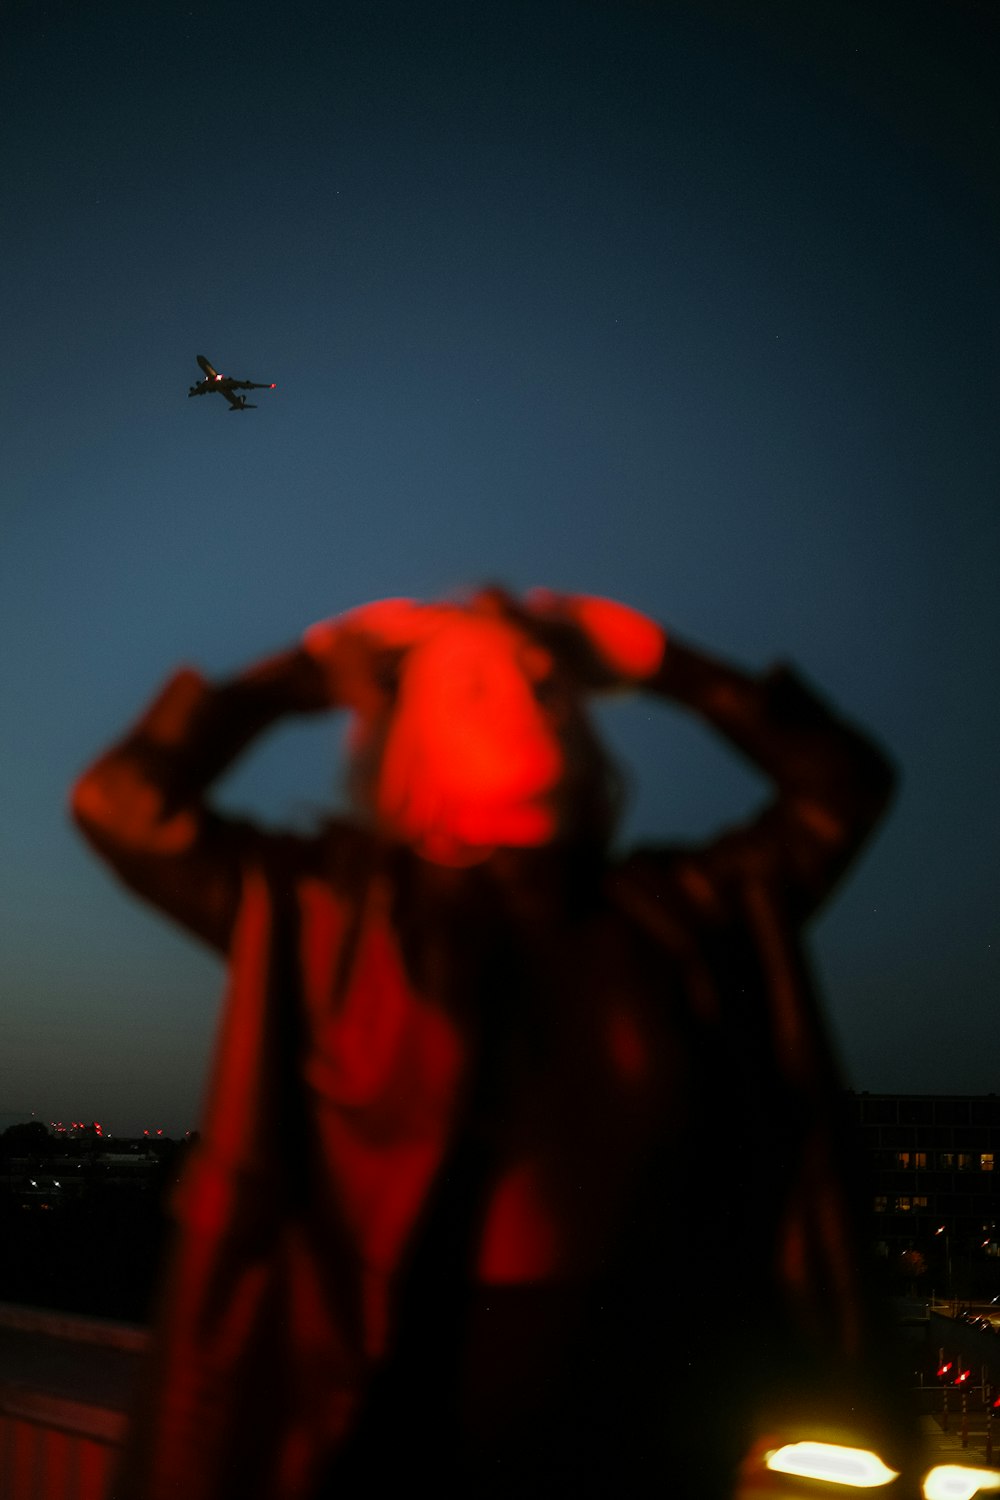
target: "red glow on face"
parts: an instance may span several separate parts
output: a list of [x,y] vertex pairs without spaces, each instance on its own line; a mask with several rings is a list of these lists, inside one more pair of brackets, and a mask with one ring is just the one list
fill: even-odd
[[564,756],[555,724],[536,696],[554,665],[546,653],[517,629],[505,623],[456,613],[441,629],[407,656],[386,744],[376,795],[377,810],[382,822],[435,857],[450,842],[470,847],[539,845],[551,840],[557,828],[552,796],[564,772]]

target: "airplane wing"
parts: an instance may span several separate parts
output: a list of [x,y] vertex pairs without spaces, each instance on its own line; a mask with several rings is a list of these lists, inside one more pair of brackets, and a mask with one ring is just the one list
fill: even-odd
[[241,381],[233,380],[226,383],[233,388],[242,390],[259,389],[274,389],[274,385],[267,383],[261,383],[250,381]]

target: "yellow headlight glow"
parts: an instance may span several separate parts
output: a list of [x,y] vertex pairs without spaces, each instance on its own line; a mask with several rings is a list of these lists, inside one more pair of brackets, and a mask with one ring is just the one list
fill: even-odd
[[923,1482],[923,1494],[926,1500],[972,1500],[977,1495],[1000,1489],[1000,1475],[996,1471],[959,1465],[940,1465],[930,1470]]
[[804,1441],[786,1445],[767,1454],[765,1458],[766,1467],[773,1471],[860,1488],[874,1488],[885,1484],[898,1477],[897,1472],[888,1468],[876,1454],[867,1450],[826,1443]]

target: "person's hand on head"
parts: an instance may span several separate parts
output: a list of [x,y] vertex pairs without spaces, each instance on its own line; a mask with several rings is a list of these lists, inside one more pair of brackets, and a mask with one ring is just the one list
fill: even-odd
[[455,612],[445,606],[427,605],[403,597],[372,602],[309,626],[302,638],[302,649],[320,665],[326,677],[330,706],[348,707],[362,714],[378,711],[394,689],[396,672],[405,653],[435,632]]
[[561,594],[545,589],[533,589],[525,596],[524,605],[528,618],[535,624],[585,690],[599,692],[640,686],[657,672],[667,648],[667,634],[656,622],[631,607],[612,600],[594,596]]

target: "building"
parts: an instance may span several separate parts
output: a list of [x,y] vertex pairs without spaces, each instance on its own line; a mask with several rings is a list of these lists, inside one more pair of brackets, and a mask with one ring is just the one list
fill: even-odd
[[985,1298],[1000,1294],[1000,1096],[955,1096],[852,1093],[847,1096],[848,1110],[861,1146],[873,1237],[878,1254],[892,1265],[905,1251],[916,1251],[927,1266],[924,1289],[945,1296]]

